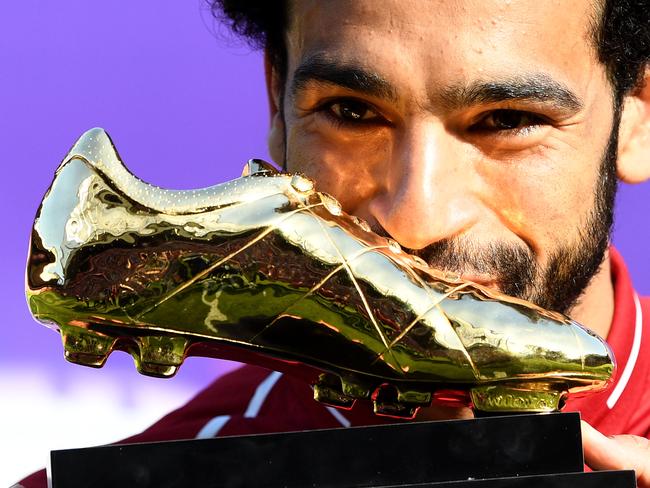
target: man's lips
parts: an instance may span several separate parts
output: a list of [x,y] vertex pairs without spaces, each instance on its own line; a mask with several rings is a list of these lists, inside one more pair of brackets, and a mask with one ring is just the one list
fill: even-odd
[[442,272],[445,278],[451,281],[457,281],[470,282],[499,291],[500,289],[500,285],[499,280],[493,277],[492,275],[484,273],[461,273],[433,265],[432,267]]
[[488,288],[497,289],[499,288],[499,282],[493,277],[489,275],[485,274],[473,274],[469,273],[467,274],[461,274],[460,276],[461,280],[466,281],[470,281],[472,282]]

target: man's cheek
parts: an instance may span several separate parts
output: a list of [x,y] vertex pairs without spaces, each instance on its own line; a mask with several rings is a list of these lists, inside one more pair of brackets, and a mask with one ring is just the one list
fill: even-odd
[[297,129],[290,133],[288,140],[289,151],[287,168],[291,172],[301,172],[315,181],[319,191],[327,192],[339,199],[346,211],[351,212],[364,200],[371,198],[380,186],[384,167],[385,152],[367,144],[357,141],[345,141],[340,138],[326,137],[320,132],[302,129]]
[[537,252],[542,252],[547,245],[546,243],[555,233],[556,224],[566,224],[568,215],[573,215],[568,211],[566,198],[559,189],[562,185],[558,184],[556,174],[549,168],[542,169],[523,164],[515,165],[498,165],[490,164],[491,168],[482,170],[481,175],[483,180],[481,193],[483,204],[497,215],[499,221],[506,227],[508,231],[524,241]]

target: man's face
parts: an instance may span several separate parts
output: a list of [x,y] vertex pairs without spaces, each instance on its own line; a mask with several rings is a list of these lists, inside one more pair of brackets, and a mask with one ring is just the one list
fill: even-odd
[[434,266],[549,307],[567,311],[600,263],[608,229],[597,206],[604,164],[613,124],[612,90],[593,47],[591,22],[597,15],[591,1],[487,0],[415,0],[331,0],[327,2],[302,0],[293,4],[287,39],[287,75],[282,90],[282,110],[276,121],[274,160],[286,162],[287,170],[312,176],[320,190],[333,194],[348,212],[365,219],[378,231],[387,234]]

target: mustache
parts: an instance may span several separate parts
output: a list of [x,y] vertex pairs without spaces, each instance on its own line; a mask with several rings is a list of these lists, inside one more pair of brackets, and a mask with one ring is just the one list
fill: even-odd
[[[500,291],[508,295],[520,298],[526,298],[531,292],[538,273],[538,268],[533,251],[529,247],[500,242],[479,243],[470,238],[461,236],[449,238],[434,242],[422,249],[402,248],[405,252],[419,257],[433,268],[463,275],[471,275],[475,274],[486,275],[495,281]],[[393,238],[379,223],[371,226],[372,230],[383,237]]]

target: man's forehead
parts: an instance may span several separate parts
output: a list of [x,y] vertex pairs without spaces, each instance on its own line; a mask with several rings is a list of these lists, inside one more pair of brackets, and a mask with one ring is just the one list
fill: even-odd
[[288,40],[290,73],[309,57],[325,54],[340,63],[362,62],[382,72],[398,65],[405,75],[418,74],[405,72],[429,69],[430,83],[442,82],[434,76],[444,66],[445,76],[469,79],[480,77],[519,75],[521,71],[540,72],[539,65],[547,65],[543,71],[550,75],[569,75],[572,70],[579,76],[586,62],[595,63],[596,57],[591,38],[595,13],[590,0],[571,1],[567,0],[382,0],[378,9],[376,0],[332,0],[325,2],[307,0],[293,3]]
[[[564,27],[579,27],[581,32],[600,15],[600,0],[403,0],[329,0],[325,3],[321,0],[295,0],[289,2],[289,29],[303,27],[321,22],[327,18],[331,20],[330,27],[336,24],[341,26],[366,24],[378,27],[399,28],[401,33],[420,33],[422,29],[430,30],[440,26],[436,22],[454,20],[454,25],[444,24],[446,32],[453,33],[455,29],[464,26],[475,25],[481,30],[491,24],[502,22],[524,26],[549,21],[556,25],[560,21],[569,21],[572,25],[564,24]],[[561,25],[557,30],[563,30]]]

